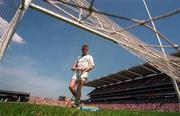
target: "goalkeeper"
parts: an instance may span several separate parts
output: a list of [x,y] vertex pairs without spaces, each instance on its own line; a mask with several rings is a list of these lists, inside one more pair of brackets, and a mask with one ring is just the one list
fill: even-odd
[[88,54],[88,50],[89,48],[87,44],[84,44],[82,47],[81,52],[82,50],[82,52],[81,56],[79,56],[74,64],[72,65],[71,70],[75,72],[74,73],[71,80],[70,81],[69,88],[71,92],[75,98],[75,103],[76,107],[79,107],[80,103],[81,94],[81,90],[86,81],[87,81],[88,77],[88,72],[93,69],[95,65],[94,64],[93,58],[92,56]]

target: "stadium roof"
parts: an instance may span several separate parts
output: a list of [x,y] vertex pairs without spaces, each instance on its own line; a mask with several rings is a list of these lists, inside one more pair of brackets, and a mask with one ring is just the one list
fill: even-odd
[[[115,73],[107,75],[108,76],[104,76],[100,78],[90,81],[89,81],[84,85],[86,86],[95,87],[99,87],[111,85],[124,82],[129,81],[135,80],[141,78],[143,78],[154,75],[160,74],[163,72],[161,72],[157,69],[147,63],[145,63],[143,64],[129,68],[129,69],[119,71]],[[179,57],[180,57],[180,52],[176,53],[175,53],[172,55]]]

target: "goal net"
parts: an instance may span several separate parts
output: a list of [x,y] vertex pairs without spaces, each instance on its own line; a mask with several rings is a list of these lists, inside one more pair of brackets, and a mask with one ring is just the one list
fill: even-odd
[[[180,58],[173,56],[172,55],[163,53],[162,51],[154,48],[144,42],[138,38],[127,31],[128,28],[132,28],[134,26],[131,26],[125,29],[120,26],[107,17],[106,15],[110,15],[108,14],[100,13],[97,9],[93,7],[93,2],[96,0],[91,0],[91,2],[87,2],[86,0],[43,0],[47,3],[52,6],[52,8],[46,9],[43,8],[37,5],[31,5],[32,8],[37,9],[50,15],[65,21],[71,24],[79,27],[96,34],[101,36],[116,43],[130,52],[135,55],[147,62],[161,71],[165,73],[171,77],[179,81],[180,81]],[[146,26],[151,29],[155,33],[160,35],[161,37],[169,42],[172,47],[177,48],[177,51],[179,51],[176,45],[168,41],[168,39],[158,32],[146,24],[149,21],[141,21],[130,19],[124,17],[120,17],[129,20],[130,20],[137,23],[137,25],[142,25]],[[178,11],[176,11],[167,15],[171,15],[176,12],[177,13],[179,13],[179,8]],[[158,47],[162,47],[164,46],[160,46]],[[165,14],[164,17],[166,16]]]

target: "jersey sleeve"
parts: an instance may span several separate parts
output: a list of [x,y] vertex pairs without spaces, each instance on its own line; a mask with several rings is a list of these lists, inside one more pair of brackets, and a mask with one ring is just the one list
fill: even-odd
[[95,65],[92,55],[91,57],[90,55],[89,60],[92,66],[96,66]]

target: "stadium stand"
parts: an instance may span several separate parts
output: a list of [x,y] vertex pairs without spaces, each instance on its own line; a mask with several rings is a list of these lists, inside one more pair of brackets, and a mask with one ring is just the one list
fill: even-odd
[[[85,86],[96,87],[93,91],[88,94],[91,97],[88,99],[89,103],[93,104],[100,105],[100,107],[104,107],[108,108],[117,107],[113,109],[116,109],[121,108],[121,109],[125,108],[136,109],[140,108],[141,109],[155,109],[165,111],[180,111],[180,104],[174,88],[170,77],[164,73],[161,72],[155,68],[146,63],[141,65],[135,66],[126,70],[120,71],[113,74],[108,75],[101,78],[90,81],[85,84]],[[174,55],[180,57],[180,53],[176,53],[172,55]],[[180,87],[180,82],[178,82],[178,86]],[[171,107],[173,108],[168,108]]]
[[51,98],[37,97],[31,96],[28,101],[28,103],[33,104],[49,105],[63,106],[65,106],[65,102],[67,101],[63,100],[62,100]]
[[23,92],[11,91],[4,90],[0,90],[0,101],[6,101],[4,102],[9,101],[14,101],[23,102],[27,102],[29,99],[30,93]]

